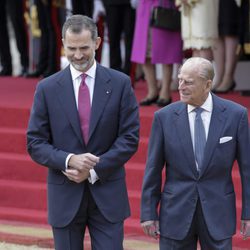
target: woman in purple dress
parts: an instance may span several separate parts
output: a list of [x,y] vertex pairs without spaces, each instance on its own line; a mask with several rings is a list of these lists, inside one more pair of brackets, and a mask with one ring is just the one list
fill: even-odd
[[[159,106],[165,106],[171,103],[171,93],[170,86],[172,78],[173,64],[180,64],[182,61],[182,44],[181,35],[179,31],[176,32],[150,27],[150,19],[152,8],[159,5],[160,1],[158,0],[139,0],[139,4],[137,8],[135,30],[131,60],[142,65],[145,76],[147,82],[148,90],[147,96],[139,103],[142,105],[150,105],[155,102]],[[160,91],[158,91],[155,64],[162,64],[162,83]],[[170,4],[174,4],[174,0],[161,0],[162,4],[165,6],[170,6]]]

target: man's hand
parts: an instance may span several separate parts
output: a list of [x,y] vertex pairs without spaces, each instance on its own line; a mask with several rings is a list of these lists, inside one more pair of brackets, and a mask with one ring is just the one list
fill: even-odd
[[72,181],[79,183],[87,179],[90,175],[89,171],[94,168],[94,167],[99,161],[99,157],[96,156],[90,153],[86,153],[84,154],[76,155],[72,155],[69,160],[68,165],[68,169],[65,169],[67,170],[63,172],[65,176],[66,176]]
[[250,220],[242,220],[241,223],[241,227],[240,232],[242,235],[244,240],[250,237]]
[[94,167],[99,161],[99,157],[96,156],[90,153],[84,153],[86,154],[72,155],[70,158],[68,163],[69,169],[75,169],[79,171],[89,170],[94,168]]
[[68,169],[65,171],[63,171],[63,174],[68,177],[68,179],[77,183],[80,183],[86,180],[90,176],[89,171],[90,170],[84,170],[80,172],[79,170],[73,169]]
[[156,239],[157,239],[160,234],[159,227],[159,221],[144,221],[146,222],[142,222],[141,225],[145,234],[150,236]]

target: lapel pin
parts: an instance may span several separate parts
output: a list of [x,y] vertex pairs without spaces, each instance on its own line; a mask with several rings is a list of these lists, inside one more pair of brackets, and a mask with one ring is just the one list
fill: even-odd
[[110,94],[111,92],[111,90],[107,90],[106,93],[106,94]]

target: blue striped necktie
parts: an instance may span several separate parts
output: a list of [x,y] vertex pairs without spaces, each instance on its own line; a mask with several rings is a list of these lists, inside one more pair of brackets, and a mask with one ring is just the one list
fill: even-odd
[[203,108],[202,108],[199,107],[194,110],[196,113],[194,131],[194,136],[195,144],[194,142],[195,148],[195,158],[198,165],[198,171],[202,170],[201,169],[202,163],[204,156],[204,151],[206,143],[206,137],[204,125],[201,116],[202,111],[203,113]]

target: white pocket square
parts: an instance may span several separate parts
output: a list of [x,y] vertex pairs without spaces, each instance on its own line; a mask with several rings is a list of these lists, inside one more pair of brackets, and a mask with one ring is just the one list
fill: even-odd
[[225,143],[233,139],[233,137],[229,136],[224,136],[226,137],[221,137],[219,142],[220,144]]

